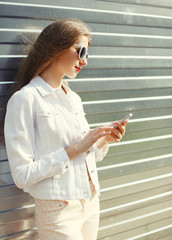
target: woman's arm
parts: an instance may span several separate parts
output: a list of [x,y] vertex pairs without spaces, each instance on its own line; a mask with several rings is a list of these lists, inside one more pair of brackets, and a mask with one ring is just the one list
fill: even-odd
[[[108,125],[102,125],[94,129],[89,130],[89,132],[85,135],[86,136],[77,143],[76,144],[65,149],[70,159],[71,160],[77,156],[87,151],[96,143],[98,149],[103,150],[107,150],[107,146],[106,145],[110,142],[119,142],[124,134],[125,132],[125,126],[127,122],[126,122],[122,125],[121,125],[117,122],[115,122]],[[116,128],[113,127],[116,126]]]
[[68,156],[63,146],[58,146],[56,151],[52,152],[49,154],[45,155],[38,159],[34,159],[35,138],[34,121],[34,113],[33,109],[34,103],[32,96],[26,96],[25,91],[23,94],[20,90],[12,96],[8,103],[7,107],[7,111],[5,121],[5,140],[8,158],[11,170],[12,175],[15,183],[19,188],[24,188],[34,184],[52,176],[63,174],[65,172],[70,168],[70,161]]

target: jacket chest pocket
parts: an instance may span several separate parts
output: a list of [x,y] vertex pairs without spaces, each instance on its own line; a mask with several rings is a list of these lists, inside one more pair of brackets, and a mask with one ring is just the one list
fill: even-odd
[[83,137],[89,130],[89,126],[87,120],[86,120],[84,112],[77,112],[74,119],[75,121],[74,128],[74,132],[75,140],[77,141]]
[[56,121],[60,121],[60,116],[59,112],[55,111],[57,112],[45,111],[40,111],[39,113],[38,111],[37,118],[37,124],[38,132],[39,130],[42,134],[42,132],[46,132],[50,133],[52,131],[57,131],[57,128]]

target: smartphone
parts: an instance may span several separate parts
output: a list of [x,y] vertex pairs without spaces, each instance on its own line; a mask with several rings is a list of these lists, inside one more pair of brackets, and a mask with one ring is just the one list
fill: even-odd
[[121,124],[127,119],[131,118],[133,115],[134,114],[130,113],[118,122]]

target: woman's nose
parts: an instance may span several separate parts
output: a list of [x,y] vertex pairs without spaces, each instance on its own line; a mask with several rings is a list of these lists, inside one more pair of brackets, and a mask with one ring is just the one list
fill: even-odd
[[85,55],[81,60],[80,58],[80,64],[86,66],[87,64],[87,60]]

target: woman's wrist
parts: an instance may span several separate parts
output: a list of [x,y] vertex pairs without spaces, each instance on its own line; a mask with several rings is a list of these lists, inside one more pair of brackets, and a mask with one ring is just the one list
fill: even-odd
[[78,143],[75,144],[71,146],[66,148],[65,150],[70,160],[71,160],[76,157],[82,153],[81,149],[79,147]]

